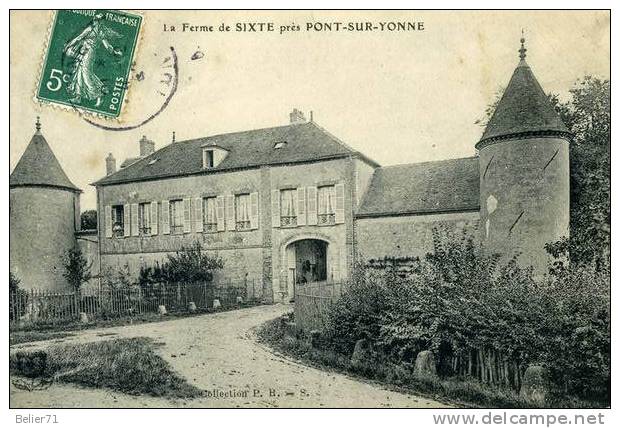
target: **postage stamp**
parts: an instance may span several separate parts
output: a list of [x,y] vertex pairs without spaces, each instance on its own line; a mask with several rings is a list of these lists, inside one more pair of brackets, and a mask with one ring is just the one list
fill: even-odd
[[142,16],[121,11],[103,10],[60,10],[56,13],[37,90],[36,97],[40,101],[72,107],[84,111],[88,111],[114,118],[119,117],[128,86],[128,80],[142,22]]

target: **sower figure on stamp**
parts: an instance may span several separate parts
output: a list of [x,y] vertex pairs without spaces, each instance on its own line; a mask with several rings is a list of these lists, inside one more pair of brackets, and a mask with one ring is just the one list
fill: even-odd
[[96,49],[100,42],[110,54],[121,57],[124,53],[109,42],[111,38],[122,38],[123,36],[105,25],[102,20],[103,14],[97,14],[91,23],[76,37],[66,43],[63,49],[63,54],[73,61],[70,67],[69,77],[70,81],[67,90],[72,97],[71,101],[77,104],[81,103],[82,97],[90,101],[96,100],[96,108],[101,104],[101,98],[108,90],[94,71]]

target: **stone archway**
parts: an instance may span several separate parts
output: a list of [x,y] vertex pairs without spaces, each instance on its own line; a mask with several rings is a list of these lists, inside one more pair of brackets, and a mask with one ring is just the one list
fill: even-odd
[[328,241],[322,239],[312,238],[301,238],[287,244],[284,253],[284,264],[286,276],[287,293],[291,301],[294,300],[296,285],[319,281],[324,281],[328,279],[328,258],[329,245]]

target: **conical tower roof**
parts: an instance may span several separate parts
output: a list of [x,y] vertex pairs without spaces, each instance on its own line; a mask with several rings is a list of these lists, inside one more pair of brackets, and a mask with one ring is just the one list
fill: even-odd
[[564,137],[569,137],[570,133],[551,103],[525,60],[525,39],[521,38],[520,61],[514,72],[506,89],[486,127],[481,139],[476,145],[478,149],[494,141],[530,135],[554,135]]
[[10,188],[24,186],[33,186],[56,187],[77,192],[82,192],[68,178],[44,137],[40,131],[40,124],[37,117],[37,122],[36,131],[21,158],[10,176]]

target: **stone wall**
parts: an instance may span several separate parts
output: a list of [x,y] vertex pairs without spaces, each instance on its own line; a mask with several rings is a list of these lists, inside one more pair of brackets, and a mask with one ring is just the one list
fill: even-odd
[[[163,234],[161,216],[162,206],[161,201],[175,199],[192,199],[192,203],[197,198],[230,194],[259,192],[259,198],[263,196],[261,190],[261,171],[256,169],[231,173],[181,177],[162,180],[138,182],[100,187],[98,191],[98,211],[104,214],[106,205],[131,204],[158,201],[158,233],[150,236],[105,237],[105,215],[98,216],[101,247],[102,271],[118,269],[127,265],[131,275],[137,277],[141,266],[151,266],[166,259],[166,255],[199,241],[207,253],[221,257],[225,265],[224,269],[216,274],[215,280],[219,282],[232,281],[238,282],[248,279],[262,282],[263,235],[260,226],[254,230],[209,232],[197,231],[194,223],[195,211],[191,213],[192,224],[189,232]],[[269,213],[265,213],[260,200],[259,221]]]
[[480,211],[482,240],[489,253],[499,253],[509,258],[521,251],[520,262],[525,266],[533,266],[538,273],[546,273],[547,267],[548,255],[544,247],[546,243],[558,241],[562,236],[568,236],[569,218],[569,158],[568,141],[558,138],[529,138],[520,140],[509,140],[494,143],[480,150]]
[[90,273],[93,277],[90,281],[82,286],[85,288],[96,288],[99,284],[100,265],[99,252],[99,248],[97,230],[84,230],[75,232],[77,243],[81,250],[84,257],[87,261]]
[[[98,188],[98,218],[102,257],[111,254],[125,254],[164,253],[178,250],[184,245],[190,245],[197,240],[202,242],[205,248],[216,251],[252,247],[256,248],[262,246],[262,236],[259,229],[243,231],[229,231],[209,233],[197,232],[193,226],[189,232],[176,234],[162,234],[162,200],[194,198],[240,193],[258,192],[260,187],[260,170],[254,169],[232,173],[182,177],[105,186]],[[105,238],[105,205],[144,203],[158,201],[158,215],[159,227],[156,235],[144,237],[132,236],[117,238]]]
[[327,256],[328,279],[339,279],[348,275],[347,266],[347,229],[352,227],[352,191],[353,181],[350,167],[352,159],[340,159],[314,163],[275,167],[269,167],[269,180],[271,189],[288,187],[295,188],[314,186],[330,185],[341,183],[345,185],[344,189],[345,223],[326,226],[307,225],[292,227],[271,227],[271,256],[274,300],[279,301],[283,300],[291,294],[290,288],[286,283],[287,278],[286,247],[296,241],[303,239],[319,239],[328,243]]
[[76,218],[79,218],[79,194],[51,187],[17,187],[10,189],[10,253],[10,269],[21,281],[20,286],[26,289],[65,290],[69,287],[63,276],[62,256],[64,252],[75,246]]
[[[131,274],[137,276],[141,265],[151,265],[164,259],[166,255],[199,240],[205,250],[223,258],[225,265],[216,280],[229,280],[238,281],[247,278],[260,281],[266,301],[282,300],[289,292],[286,286],[286,247],[299,239],[319,239],[328,242],[328,271],[338,278],[346,277],[352,258],[353,212],[356,198],[353,159],[346,158],[309,163],[277,166],[266,166],[254,169],[103,186],[98,188],[98,224],[101,252],[102,270],[119,268],[127,264]],[[214,232],[197,231],[192,221],[191,230],[176,234],[162,234],[161,223],[161,201],[173,199],[195,199],[201,197],[254,192],[258,193],[259,216],[256,229],[244,231],[229,230]],[[344,184],[344,223],[320,226],[306,224],[294,227],[274,227],[272,223],[272,192],[276,190],[336,184]],[[138,236],[106,237],[105,212],[107,206],[145,203],[158,201],[158,233],[152,236]],[[363,181],[367,182],[370,176],[365,172]]]
[[465,231],[477,240],[478,234],[479,212],[473,212],[464,212],[437,214],[397,216],[388,217],[362,218],[356,219],[357,254],[361,261],[376,260],[388,257],[418,257],[422,259],[428,252],[432,252],[433,248],[432,229],[437,226],[446,227],[454,231]]

